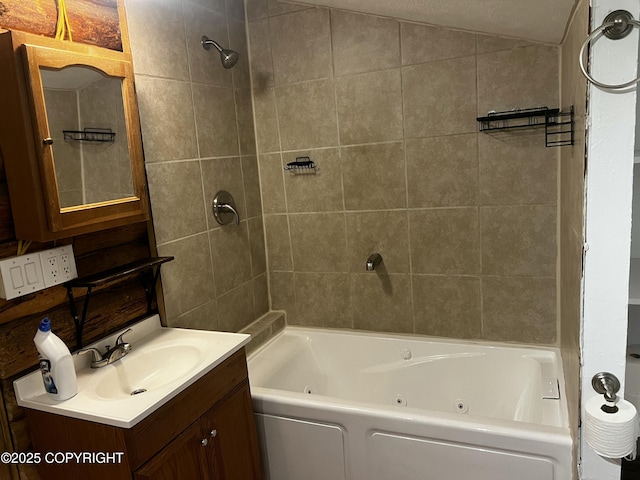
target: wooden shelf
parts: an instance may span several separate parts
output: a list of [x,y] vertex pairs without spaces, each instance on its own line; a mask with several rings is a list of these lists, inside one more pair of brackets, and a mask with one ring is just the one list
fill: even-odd
[[142,271],[170,261],[175,258],[170,256],[168,257],[154,257],[148,258],[120,266],[85,277],[75,279],[70,281],[65,284],[66,288],[91,287],[96,287],[122,277]]
[[[85,323],[87,316],[88,308],[93,288],[132,274],[144,272],[143,279],[143,284],[147,301],[148,313],[150,313],[156,285],[159,277],[161,264],[174,260],[173,256],[166,257],[152,257],[141,260],[120,266],[91,275],[69,281],[64,284],[66,288],[70,307],[71,315],[74,321],[76,328],[77,347],[81,348],[83,343],[82,336]],[[73,294],[73,288],[87,288],[82,311],[79,315]]]

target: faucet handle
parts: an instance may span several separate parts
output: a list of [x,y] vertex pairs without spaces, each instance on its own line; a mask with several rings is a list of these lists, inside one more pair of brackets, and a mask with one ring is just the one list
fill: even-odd
[[87,353],[92,353],[92,363],[98,362],[102,360],[103,359],[102,355],[98,349],[92,347],[88,347],[80,350],[77,353],[77,355],[81,355]]
[[130,332],[133,329],[129,328],[126,330],[117,337],[115,346],[118,346],[123,344],[124,343],[123,338],[124,335]]
[[105,358],[98,349],[92,347],[88,347],[78,351],[77,354],[78,356],[86,353],[91,352],[92,356],[90,364],[91,368],[98,368],[103,366],[107,364],[107,360]]
[[227,212],[228,213],[232,213],[234,216],[235,220],[235,224],[238,225],[240,224],[240,217],[238,211],[230,204],[222,204],[218,205],[218,214]]

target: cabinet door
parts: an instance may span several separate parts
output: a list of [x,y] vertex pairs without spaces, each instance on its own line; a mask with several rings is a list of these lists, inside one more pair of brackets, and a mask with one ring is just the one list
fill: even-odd
[[23,240],[47,241],[74,236],[147,220],[149,216],[149,202],[145,173],[132,63],[130,54],[74,42],[67,42],[19,31],[3,31],[0,36],[0,141],[16,236]]
[[249,386],[246,382],[242,388],[226,398],[204,415],[202,419],[202,424],[209,439],[213,440],[213,454],[208,457],[211,472],[215,472],[214,477],[219,480],[257,480],[262,479],[262,475]]
[[[87,55],[67,50],[25,45],[24,49],[34,118],[38,133],[36,140],[42,188],[44,192],[48,225],[52,232],[60,232],[84,226],[96,226],[91,230],[98,230],[100,223],[117,218],[124,224],[147,219],[146,210],[147,206],[142,151],[139,134],[138,115],[133,83],[133,66],[126,60]],[[61,104],[70,110],[72,114],[62,114]],[[82,161],[82,168],[75,167]]]
[[195,422],[194,424],[134,473],[134,479],[139,480],[204,480],[209,478],[206,456],[208,439],[203,446],[203,436],[201,430],[200,422]]

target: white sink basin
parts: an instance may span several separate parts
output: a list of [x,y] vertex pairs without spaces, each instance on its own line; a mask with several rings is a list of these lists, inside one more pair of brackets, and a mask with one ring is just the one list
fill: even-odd
[[161,347],[145,349],[142,353],[134,354],[135,350],[128,355],[109,366],[101,376],[100,381],[95,390],[97,396],[105,399],[126,398],[132,395],[141,394],[161,388],[177,379],[187,376],[200,362],[204,353],[197,347],[190,345],[166,345]]
[[[132,331],[124,335],[124,340],[132,345],[132,350],[128,355],[107,366],[95,369],[90,368],[91,355],[74,355],[78,381],[78,394],[72,398],[61,402],[51,399],[45,392],[40,372],[36,371],[15,381],[14,386],[18,404],[25,407],[125,428],[130,428],[224,361],[249,341],[250,335],[222,332],[218,332],[161,327],[159,316],[155,315],[132,326]],[[89,346],[104,352],[106,345],[114,345],[119,332]]]

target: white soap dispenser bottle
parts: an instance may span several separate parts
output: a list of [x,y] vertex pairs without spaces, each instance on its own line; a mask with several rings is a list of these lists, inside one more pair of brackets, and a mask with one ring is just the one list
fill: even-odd
[[69,350],[65,344],[61,339],[51,332],[51,323],[49,318],[44,318],[41,322],[38,330],[34,338],[34,342],[38,351],[40,359],[40,367],[43,379],[45,390],[52,399],[60,401],[69,399],[77,394],[77,381],[74,363]]

